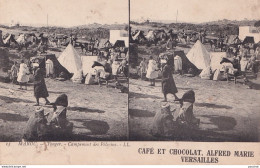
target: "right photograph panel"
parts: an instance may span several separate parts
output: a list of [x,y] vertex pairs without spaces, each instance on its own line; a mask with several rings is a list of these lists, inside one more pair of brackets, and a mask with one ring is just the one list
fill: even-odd
[[258,9],[259,1],[232,0],[130,0],[130,45],[129,60],[130,64],[129,75],[129,140],[136,141],[193,141],[216,142],[259,142],[260,133],[259,129],[260,113],[260,79],[258,79],[260,54],[260,17]]

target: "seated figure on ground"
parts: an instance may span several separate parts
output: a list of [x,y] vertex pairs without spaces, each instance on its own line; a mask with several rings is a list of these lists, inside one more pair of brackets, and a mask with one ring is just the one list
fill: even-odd
[[168,104],[166,104],[162,106],[160,111],[157,112],[154,117],[152,125],[152,128],[150,132],[153,136],[160,137],[167,137],[172,136],[173,120],[173,116],[171,111],[170,110],[170,105]]
[[66,113],[67,113],[68,102],[68,98],[66,94],[61,94],[61,95],[57,97],[56,101],[53,103],[52,103],[54,110],[54,112],[49,124],[50,124],[51,128],[52,128],[52,132],[55,134],[64,134],[62,133],[68,134],[72,133],[73,125],[73,123],[69,122],[67,119]]
[[180,110],[178,114],[177,115],[176,120],[178,125],[184,125],[192,128],[193,127],[198,127],[200,122],[200,119],[195,118],[193,111],[193,105],[195,101],[195,92],[193,90],[189,90],[183,95],[180,101]]
[[47,121],[47,120],[44,114],[44,110],[42,107],[38,107],[36,110],[36,112],[31,116],[27,122],[23,137],[26,141],[40,141],[45,139],[47,135],[48,130]]

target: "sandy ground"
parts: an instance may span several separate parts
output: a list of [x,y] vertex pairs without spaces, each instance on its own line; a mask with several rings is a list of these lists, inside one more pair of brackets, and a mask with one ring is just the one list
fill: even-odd
[[[127,136],[128,116],[127,107],[128,99],[128,95],[124,93],[119,93],[119,90],[114,88],[115,83],[109,83],[110,87],[106,88],[105,84],[100,87],[97,85],[92,85],[76,84],[70,81],[66,81],[62,82],[47,78],[45,79],[49,94],[49,99],[52,103],[57,97],[57,96],[63,93],[67,94],[69,99],[69,105],[67,115],[68,119],[74,124],[73,132],[73,136],[65,140],[126,140]],[[28,118],[34,113],[34,108],[35,100],[33,94],[33,86],[31,83],[27,91],[18,89],[19,86],[5,83],[0,83],[0,141],[20,141]],[[45,113],[52,111],[52,107],[44,106]],[[122,77],[121,80],[127,86],[126,79]],[[45,101],[40,98],[40,104],[44,105]]]
[[[188,77],[177,75],[173,75],[178,89],[177,95],[180,97],[189,89],[194,89],[196,96],[196,101],[194,107],[194,113],[196,117],[200,119],[201,123],[198,130],[189,131],[171,138],[166,139],[162,138],[156,138],[149,134],[153,118],[156,112],[160,110],[161,101],[163,100],[163,95],[161,92],[161,83],[158,79],[155,87],[148,86],[150,82],[133,79],[130,80],[129,87],[130,92],[129,97],[129,136],[131,140],[174,140],[197,141],[259,141],[260,131],[259,133],[260,106],[259,102],[260,98],[260,80],[250,80],[253,84],[253,89],[247,89],[247,86],[240,84],[234,84],[233,82],[221,81],[202,80],[198,77]],[[174,100],[173,96],[168,95],[168,100],[171,106],[171,110],[175,109],[179,111],[179,103],[172,100]],[[242,83],[242,79],[238,81]]]

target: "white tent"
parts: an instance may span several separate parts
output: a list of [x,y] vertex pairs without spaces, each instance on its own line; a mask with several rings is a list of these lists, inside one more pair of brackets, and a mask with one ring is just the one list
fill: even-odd
[[58,60],[62,66],[66,68],[70,73],[74,73],[74,74],[78,72],[78,71],[82,69],[82,65],[81,58],[78,54],[77,52],[71,44],[69,44],[59,57]]
[[20,35],[16,41],[20,44],[25,43],[26,42],[25,38],[25,34],[20,34]]
[[154,31],[150,30],[146,36],[145,36],[147,40],[153,40],[155,38]]
[[11,34],[9,34],[9,36],[5,39],[3,41],[4,44],[7,44],[11,37]]
[[222,70],[222,66],[223,67],[220,63],[223,57],[227,57],[227,56],[226,52],[211,52],[210,54],[210,58],[211,60],[210,65],[212,72],[216,70],[217,69],[218,69]]
[[96,69],[92,68],[93,63],[94,65],[94,61],[98,61],[98,56],[83,56],[81,57],[82,63],[83,76],[88,75],[86,74],[90,74],[94,75],[95,74],[95,70]]
[[197,41],[193,46],[186,56],[187,56],[187,57],[191,63],[192,63],[199,69],[204,69],[210,65],[210,55],[209,53],[204,46],[198,39]]

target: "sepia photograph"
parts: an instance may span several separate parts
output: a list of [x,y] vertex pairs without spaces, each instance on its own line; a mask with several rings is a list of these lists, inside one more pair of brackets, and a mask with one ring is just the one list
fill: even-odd
[[260,2],[256,0],[170,0],[130,0],[130,34],[129,39],[130,43],[129,72],[129,139],[133,141],[176,141],[221,142],[259,142],[260,132],[259,122],[260,118],[260,82],[259,77],[260,45]]
[[116,141],[127,140],[128,116],[128,54],[129,40],[128,27],[129,23],[128,0],[79,0],[75,1],[71,0],[0,0],[0,129],[0,142],[37,141],[98,141],[105,140]]
[[260,151],[260,81],[259,77],[260,53],[260,0],[0,0],[0,166],[5,167],[27,167],[39,165],[171,165],[175,167],[191,165],[215,166],[222,165],[242,165],[248,168],[258,168]]

